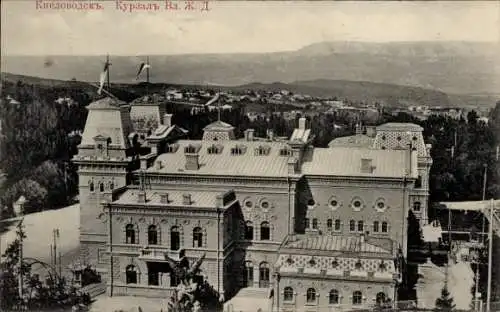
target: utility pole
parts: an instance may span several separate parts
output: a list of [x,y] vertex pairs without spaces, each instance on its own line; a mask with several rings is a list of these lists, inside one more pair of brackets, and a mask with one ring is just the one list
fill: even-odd
[[489,221],[490,219],[489,226],[489,233],[488,238],[489,236],[488,257],[488,274],[487,295],[487,299],[486,312],[491,312],[491,295],[492,273],[492,267],[493,263],[492,263],[493,241],[493,227],[492,225],[494,209],[494,204],[493,199],[491,199],[490,204],[490,209],[489,213],[490,215]]
[[59,237],[59,229],[57,228],[55,229],[53,229],[53,251],[54,263],[54,267],[58,266],[57,265],[57,240]]
[[[20,233],[19,238],[19,262],[18,283],[18,287],[19,297],[22,302],[23,299],[23,273],[22,269],[23,265],[23,233]],[[23,222],[24,218],[23,220],[22,218],[18,226],[18,230],[22,232]]]
[[[476,277],[475,288],[475,293],[474,295],[476,299],[475,302],[477,303],[480,308],[480,298],[478,298],[480,294],[479,293],[479,282],[480,278],[479,269],[481,263],[479,262],[480,258],[478,253],[475,276]],[[487,176],[487,168],[488,168],[487,164],[484,164],[483,185],[483,187],[482,198],[483,204],[486,199]],[[481,213],[482,218],[481,239],[481,245],[485,244],[484,243],[485,221],[485,219],[484,210],[482,214]]]

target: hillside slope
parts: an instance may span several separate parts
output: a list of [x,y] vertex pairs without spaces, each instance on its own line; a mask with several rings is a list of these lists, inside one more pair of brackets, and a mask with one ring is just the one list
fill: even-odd
[[[185,84],[210,84],[235,86],[254,82],[271,83],[277,81],[288,83],[301,80],[327,79],[332,80],[367,81],[429,88],[451,93],[491,93],[500,91],[500,56],[498,44],[468,42],[440,42],[378,43],[326,42],[308,46],[296,51],[286,52],[254,54],[211,54],[189,55],[151,55],[150,60],[152,65],[151,81]],[[97,81],[104,60],[103,56],[3,56],[1,61],[2,71],[41,77],[68,80],[74,78],[85,81]],[[142,59],[135,56],[112,56],[111,79],[116,82],[135,82],[135,75],[138,65]]]

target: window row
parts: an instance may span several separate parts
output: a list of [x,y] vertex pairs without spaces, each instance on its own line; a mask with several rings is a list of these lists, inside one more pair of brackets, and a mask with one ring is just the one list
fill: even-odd
[[[354,197],[351,201],[350,205],[349,205],[353,210],[358,211],[359,211],[365,207],[365,205],[362,200],[358,197]],[[373,206],[377,211],[382,212],[386,210],[387,206],[384,199],[382,198],[378,198],[375,202]],[[332,210],[336,210],[343,205],[342,204],[336,197],[333,197],[329,199],[328,205]],[[316,201],[312,198],[311,198],[307,201],[307,205],[309,209],[314,209],[317,205]]]
[[[268,288],[270,285],[270,267],[269,263],[265,262],[261,262],[259,265],[259,271],[258,275],[259,281],[259,288]],[[254,275],[254,267],[252,261],[245,261],[243,269],[243,279],[242,279],[244,287],[253,287]]]
[[[99,182],[97,186],[100,193],[101,192],[105,192],[106,187],[104,182]],[[94,192],[96,191],[94,182],[95,181],[91,180],[89,182],[89,190],[90,192]],[[109,181],[107,184],[107,189],[109,190],[113,190],[114,188],[114,183],[113,181]]]
[[[363,232],[368,229],[368,225],[367,225],[361,220],[357,221],[353,220],[349,220],[349,232]],[[380,232],[383,233],[389,233],[389,226],[388,222],[384,221],[382,222],[378,221],[374,221],[372,227],[372,231],[376,233]],[[340,219],[327,219],[326,226],[328,230],[339,231],[340,233],[341,229],[342,223]],[[319,222],[317,218],[313,218],[312,221],[308,218],[304,219],[306,229],[310,229],[317,230],[319,229]]]
[[[137,229],[135,225],[131,224],[127,224],[125,228],[125,242],[128,244],[139,244],[139,234]],[[170,246],[171,250],[179,250],[181,245],[181,232],[179,227],[173,226],[170,230]],[[159,245],[160,243],[159,236],[160,232],[156,225],[149,225],[147,232],[147,241],[149,245]],[[204,230],[200,227],[195,227],[192,232],[192,236],[193,248],[202,247],[205,245],[204,238]]]
[[[260,234],[260,240],[262,240],[266,241],[271,240],[271,228],[269,222],[265,221],[261,223],[259,228]],[[254,238],[254,227],[252,222],[248,220],[245,224],[244,233],[244,239],[247,240],[253,240]]]
[[[315,288],[308,288],[306,292],[306,304],[316,304],[319,296],[319,294]],[[328,300],[329,304],[339,304],[341,300],[341,296],[339,291],[335,289],[331,289],[328,294]],[[284,302],[293,302],[296,295],[292,287],[285,287],[283,295],[284,295]],[[361,305],[364,299],[363,295],[361,291],[353,291],[351,298],[351,303],[354,305]],[[387,297],[385,293],[379,292],[376,296],[376,303],[384,303],[387,301]]]

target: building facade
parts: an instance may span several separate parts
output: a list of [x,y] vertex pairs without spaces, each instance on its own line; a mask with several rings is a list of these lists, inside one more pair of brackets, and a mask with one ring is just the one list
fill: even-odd
[[[186,131],[169,123],[172,115],[167,115],[160,126],[147,139],[148,153],[137,147],[137,134],[132,128],[127,106],[112,99],[103,99],[91,104],[81,146],[74,160],[79,167],[81,211],[81,260],[99,267],[107,283],[109,295],[167,296],[177,284],[165,256],[181,261],[192,261],[205,254],[202,271],[207,281],[227,300],[243,289],[261,289],[271,300],[272,308],[279,311],[296,310],[329,311],[333,308],[369,307],[378,302],[393,300],[401,272],[400,260],[406,255],[407,218],[418,192],[420,146],[406,149],[351,146],[316,148],[311,145],[313,135],[302,117],[291,137],[286,139],[275,137],[271,131],[266,138],[256,138],[252,129],[246,130],[244,138],[236,138],[233,126],[219,120],[207,126],[201,140],[185,140]],[[391,129],[379,128],[376,135],[394,136]]]

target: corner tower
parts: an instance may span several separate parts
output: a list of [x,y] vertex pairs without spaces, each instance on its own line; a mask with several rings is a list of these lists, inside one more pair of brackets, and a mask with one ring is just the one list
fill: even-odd
[[80,210],[80,261],[86,264],[94,265],[104,273],[107,260],[107,233],[106,222],[101,203],[111,201],[115,193],[129,184],[129,172],[135,168],[136,161],[135,148],[137,137],[132,131],[129,109],[125,102],[110,98],[104,98],[90,104],[87,108],[89,111],[81,143],[78,147],[78,154],[74,156],[73,162],[78,165]]
[[[416,154],[417,162],[416,167],[418,177],[410,194],[410,208],[419,220],[422,226],[428,223],[429,178],[430,170],[432,164],[432,160],[430,152],[432,146],[425,143],[422,132],[423,128],[418,125],[410,123],[387,123],[376,127],[376,135],[373,144],[373,148],[380,149],[410,149]],[[416,164],[412,164],[411,167],[414,168]]]

